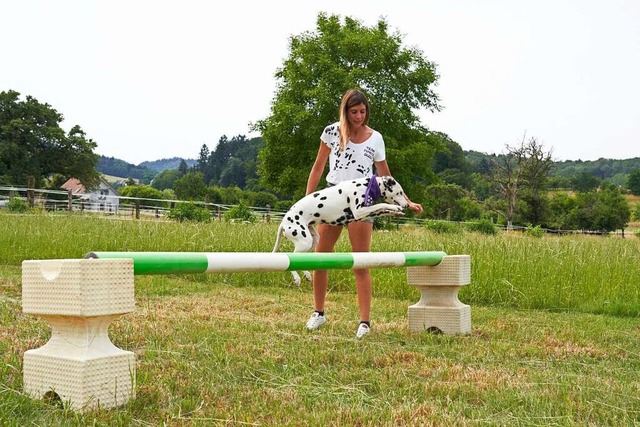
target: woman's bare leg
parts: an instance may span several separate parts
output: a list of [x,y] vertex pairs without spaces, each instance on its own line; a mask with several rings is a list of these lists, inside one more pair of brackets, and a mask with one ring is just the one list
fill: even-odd
[[[320,224],[317,229],[319,237],[318,245],[315,248],[315,252],[333,252],[336,243],[342,231],[342,227],[324,224]],[[320,312],[324,311],[326,294],[328,289],[328,270],[315,270],[313,273],[314,310]]]
[[[372,281],[369,269],[354,269],[355,281],[361,321],[369,321],[371,308],[372,294]],[[369,252],[370,250],[373,228],[373,223],[369,222],[353,222],[348,225],[349,237],[353,252]]]

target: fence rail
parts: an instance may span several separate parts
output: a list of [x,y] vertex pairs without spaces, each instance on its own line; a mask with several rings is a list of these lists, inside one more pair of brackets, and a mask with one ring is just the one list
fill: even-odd
[[[75,194],[70,191],[53,190],[11,186],[0,186],[0,208],[6,206],[11,199],[20,199],[32,207],[38,207],[47,211],[71,211],[93,213],[125,217],[130,216],[164,218],[171,209],[183,203],[192,203],[209,209],[213,218],[220,218],[235,205],[180,200],[140,198],[124,196],[96,196],[89,198],[85,195]],[[266,207],[248,207],[259,217],[280,218],[285,214]]]

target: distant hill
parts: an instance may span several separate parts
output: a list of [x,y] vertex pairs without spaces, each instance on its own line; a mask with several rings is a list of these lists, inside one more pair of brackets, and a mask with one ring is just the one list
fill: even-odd
[[[116,177],[120,177],[124,179],[131,178],[135,179],[144,184],[149,184],[154,177],[160,172],[166,169],[177,169],[182,159],[177,157],[169,159],[163,159],[155,161],[146,161],[137,166],[120,159],[112,157],[100,156],[97,167],[97,169],[100,173]],[[196,160],[190,159],[185,159],[186,164],[190,167],[196,164]]]
[[[602,158],[592,161],[573,160],[559,161],[554,162],[550,172],[550,177],[562,177],[564,178],[576,176],[582,172],[588,172],[601,179],[605,180],[613,178],[617,176],[626,176],[633,170],[640,169],[640,157],[628,159],[612,159]],[[488,154],[471,150],[473,151],[464,151],[465,158],[471,165],[474,172],[478,172],[482,170],[495,155]]]
[[593,161],[584,161],[580,160],[572,161],[565,161],[555,162],[552,172],[552,176],[565,177],[575,176],[583,171],[587,171],[602,179],[608,179],[618,175],[627,175],[633,170],[640,169],[640,157],[628,159],[609,159],[603,158]]
[[[174,158],[155,160],[157,161],[146,161],[142,162],[139,166],[152,169],[159,172],[166,170],[178,169],[180,163],[183,159],[179,157],[172,157]],[[184,159],[188,167],[194,166],[198,162],[194,159]]]

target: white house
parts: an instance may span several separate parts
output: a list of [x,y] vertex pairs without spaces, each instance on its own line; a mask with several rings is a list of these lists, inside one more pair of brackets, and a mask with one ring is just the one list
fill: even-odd
[[61,188],[68,191],[70,190],[74,196],[78,196],[82,202],[85,210],[113,212],[117,211],[119,204],[119,197],[117,193],[105,179],[101,177],[99,181],[99,187],[91,191],[87,191],[83,184],[79,180],[72,178],[65,182]]

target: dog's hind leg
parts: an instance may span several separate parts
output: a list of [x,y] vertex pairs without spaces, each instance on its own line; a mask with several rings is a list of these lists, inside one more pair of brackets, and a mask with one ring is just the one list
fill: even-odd
[[[314,241],[312,235],[305,238],[296,240],[294,243],[295,246],[294,253],[304,253],[309,252],[313,249]],[[295,271],[291,271],[294,281],[295,285],[300,287],[301,281],[300,275]],[[303,271],[303,275],[307,280],[311,281],[312,279],[311,273],[308,271]]]
[[[308,251],[308,252],[312,252],[318,243],[319,241],[319,236],[314,226],[310,225],[308,229],[311,235],[312,241],[311,247]],[[306,279],[310,282],[312,282],[312,274],[308,271],[303,271],[303,274]]]

